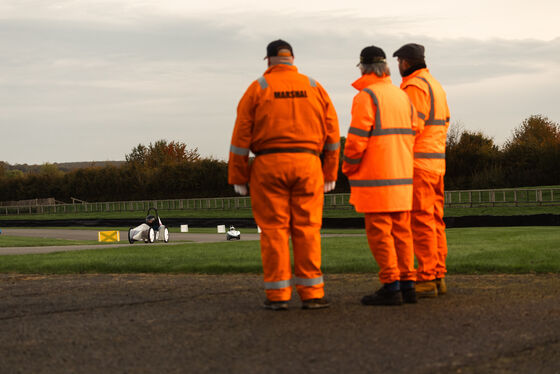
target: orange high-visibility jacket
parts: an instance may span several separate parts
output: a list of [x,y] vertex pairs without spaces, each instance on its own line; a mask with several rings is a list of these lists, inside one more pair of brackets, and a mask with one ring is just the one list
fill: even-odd
[[445,149],[447,132],[449,125],[450,115],[447,103],[446,95],[440,83],[432,76],[427,68],[422,68],[403,78],[401,88],[407,93],[416,109],[420,125],[419,128],[424,128],[416,137],[414,148],[414,167],[441,174],[445,173]]
[[352,108],[352,119],[345,145],[342,170],[348,176],[351,189],[350,201],[358,212],[385,212],[408,211],[412,209],[413,148],[416,125],[416,113],[406,93],[391,83],[391,79],[387,76],[380,78],[371,73],[355,81],[353,86],[361,91],[354,98]]
[[237,110],[237,118],[231,141],[228,170],[228,184],[248,184],[250,174],[248,161],[249,151],[256,153],[267,150],[285,148],[310,150],[318,155],[323,153],[323,173],[325,181],[336,181],[337,175],[340,140],[338,121],[334,107],[327,93],[321,85],[311,78],[299,73],[294,65],[280,64],[269,67],[262,76],[251,84],[240,101]]

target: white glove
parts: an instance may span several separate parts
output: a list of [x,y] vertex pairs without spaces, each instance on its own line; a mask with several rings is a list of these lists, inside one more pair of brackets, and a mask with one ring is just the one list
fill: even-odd
[[329,181],[324,183],[324,193],[327,193],[335,189],[336,181]]
[[238,185],[240,184],[235,184],[234,187],[234,191],[238,194],[243,196],[247,195],[248,191],[247,186],[246,184]]

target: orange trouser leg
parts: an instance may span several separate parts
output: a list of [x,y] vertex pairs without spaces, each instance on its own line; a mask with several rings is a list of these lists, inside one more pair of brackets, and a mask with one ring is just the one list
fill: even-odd
[[436,196],[434,210],[435,221],[436,225],[437,243],[437,254],[438,258],[436,268],[436,278],[443,278],[447,272],[446,263],[447,253],[448,253],[445,229],[446,227],[443,219],[444,215],[444,176],[441,175],[438,182],[435,187]]
[[321,245],[320,230],[322,222],[323,199],[323,179],[316,176],[322,174],[319,158],[314,157],[316,171],[308,174],[292,189],[291,200],[291,229],[294,259],[294,269],[296,289],[302,300],[324,297],[324,286],[321,268]]
[[436,275],[436,268],[438,260],[437,251],[437,240],[436,221],[434,213],[436,197],[434,187],[439,175],[414,168],[413,191],[413,209],[411,213],[411,226],[413,235],[414,253],[418,261],[417,278],[418,281],[426,281],[435,279]]
[[410,211],[400,212],[391,213],[393,218],[392,233],[393,238],[397,255],[398,266],[400,274],[400,281],[416,281],[416,270],[414,266],[413,241],[412,233],[410,224],[411,216]]
[[365,213],[365,223],[368,242],[371,251],[380,268],[379,274],[379,278],[382,283],[391,283],[401,279],[401,273],[408,278],[402,280],[413,280],[414,276],[414,271],[410,229],[409,212],[395,212],[393,213]]
[[252,166],[250,184],[253,214],[257,223],[261,229],[261,248],[266,296],[271,301],[289,300],[291,296],[291,284],[292,280],[290,259],[289,238],[291,234],[294,248],[295,283],[302,299],[323,297],[323,286],[322,275],[320,271],[321,255],[319,230],[321,223],[323,194],[322,189],[323,184],[320,160],[316,156],[307,154],[271,154],[257,157]]

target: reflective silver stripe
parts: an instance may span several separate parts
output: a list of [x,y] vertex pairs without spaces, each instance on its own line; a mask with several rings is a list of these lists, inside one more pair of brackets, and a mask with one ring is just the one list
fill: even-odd
[[444,126],[447,124],[448,120],[435,120],[434,114],[435,108],[434,97],[432,88],[428,81],[425,78],[421,77],[417,77],[426,83],[428,87],[430,98],[430,113],[428,118],[425,123],[426,126],[438,126],[442,125]]
[[385,186],[408,185],[412,185],[413,181],[412,178],[404,178],[400,179],[388,179],[366,180],[349,180],[350,186],[355,187],[372,187]]
[[447,123],[447,121],[445,120],[429,120],[424,124],[427,126],[445,126]]
[[[378,100],[376,96],[373,91],[368,88],[362,90],[369,94],[373,102],[376,107],[375,120],[375,127],[368,132],[367,131],[351,127],[350,126],[349,132],[355,135],[365,137],[391,135],[399,134],[400,135],[415,135],[415,133],[412,129],[408,128],[389,128],[383,129],[382,126],[380,116],[380,108]],[[412,108],[411,104],[411,113],[413,113]]]
[[416,153],[415,151],[414,156],[414,158],[418,158],[435,159],[445,159],[445,153]]
[[377,129],[373,129],[368,132],[368,131],[351,127],[349,129],[349,134],[352,134],[363,137],[381,136],[388,135],[415,135],[415,131],[409,128],[397,128]]
[[303,278],[295,277],[295,283],[296,285],[309,286],[313,286],[318,285],[323,283],[323,278],[321,275],[320,277],[308,279]]
[[387,128],[385,129],[374,129],[370,132],[370,136],[374,136],[393,135],[397,134],[402,135],[415,135],[415,131],[409,128]]
[[427,126],[429,122],[434,120],[434,112],[435,108],[433,92],[431,86],[428,81],[425,78],[421,77],[417,77],[426,83],[428,87],[430,98],[430,111],[429,116],[426,122],[426,124]]
[[317,87],[317,83],[313,78],[309,77],[308,76],[310,84],[313,87]]
[[363,137],[369,137],[370,135],[370,131],[368,131],[360,129],[354,127],[350,127],[348,133]]
[[257,80],[262,89],[266,89],[268,86],[268,84],[264,76],[262,76],[257,79]]
[[349,164],[359,164],[361,162],[362,158],[358,158],[356,159],[350,158],[344,155],[343,160]]
[[417,112],[418,117],[423,120],[426,118],[425,114],[424,114],[421,112]]
[[369,88],[365,88],[367,89],[362,90],[369,94],[372,99],[373,102],[376,107],[375,120],[375,128],[377,129],[381,129],[380,109],[379,103],[377,98],[375,94]]
[[231,144],[230,148],[230,152],[234,153],[234,154],[242,156],[246,156],[249,155],[250,150],[247,148],[237,147],[232,144]]
[[292,286],[291,285],[291,280],[282,280],[284,281],[270,282],[264,282],[265,289],[280,289],[288,287]]
[[330,151],[334,151],[340,148],[340,142],[335,142],[337,143],[325,143],[324,148],[324,150]]

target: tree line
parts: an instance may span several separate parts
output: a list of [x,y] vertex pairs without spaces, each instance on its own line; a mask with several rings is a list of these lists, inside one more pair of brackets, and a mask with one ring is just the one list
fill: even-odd
[[[69,202],[72,197],[91,202],[233,196],[233,188],[227,184],[227,162],[201,157],[197,148],[190,149],[182,142],[159,140],[147,146],[140,144],[125,156],[126,162],[107,163],[102,166],[95,165],[63,170],[55,164],[46,163],[37,167],[26,168],[19,165],[13,166],[0,161],[0,202],[53,197],[60,201]],[[518,187],[560,184],[560,125],[541,115],[533,115],[523,121],[513,132],[503,146],[496,145],[492,139],[479,131],[464,130],[461,125],[455,123],[451,125],[447,140],[446,153],[447,170],[445,178],[446,190]],[[348,180],[339,170],[339,179],[334,193],[349,192]],[[340,142],[343,151],[345,138]]]
[[140,144],[125,156],[126,161],[119,165],[91,166],[65,171],[59,169],[56,164],[44,164],[38,169],[26,172],[20,167],[12,167],[5,163],[0,163],[0,201],[12,201],[52,197],[59,201],[70,202],[72,197],[90,202],[111,201],[142,200],[229,196],[233,190],[227,185],[227,162],[200,157],[197,148],[188,149],[184,143],[164,140],[159,140],[147,146]]
[[447,169],[445,179],[446,189],[476,189],[533,186],[560,185],[560,125],[541,115],[533,115],[523,121],[521,125],[514,129],[510,138],[500,147],[495,144],[492,138],[487,137],[480,131],[464,131],[458,126],[449,130],[446,148],[446,155]]

